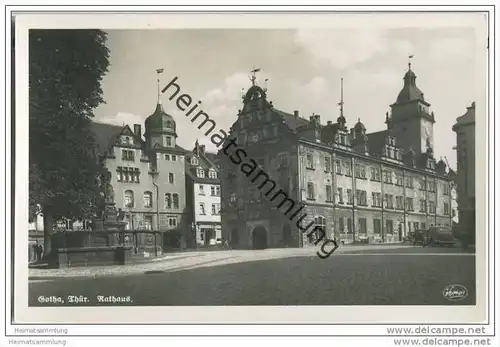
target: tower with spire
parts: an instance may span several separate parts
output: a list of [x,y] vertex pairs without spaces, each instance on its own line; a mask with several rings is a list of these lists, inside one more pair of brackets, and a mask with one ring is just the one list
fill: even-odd
[[145,131],[146,145],[147,149],[160,148],[162,147],[167,148],[176,148],[176,140],[178,136],[176,129],[176,124],[172,116],[165,112],[160,97],[160,80],[159,76],[163,71],[163,69],[157,69],[157,104],[155,110],[145,121]]
[[410,147],[418,154],[423,153],[433,153],[433,134],[434,114],[430,110],[430,104],[424,99],[424,94],[419,88],[416,83],[417,76],[412,69],[411,59],[414,57],[409,55],[408,69],[403,78],[403,87],[399,93],[395,103],[391,105],[391,117],[387,115],[386,120],[389,124],[392,131],[398,139],[398,142],[404,150],[408,151]]

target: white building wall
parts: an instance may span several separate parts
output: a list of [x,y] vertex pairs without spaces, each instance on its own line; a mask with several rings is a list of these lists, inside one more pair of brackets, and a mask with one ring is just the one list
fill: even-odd
[[[221,206],[220,189],[220,184],[198,183],[194,183],[194,206],[195,216],[194,216],[196,227],[196,238],[198,244],[206,244],[221,243],[221,221],[220,210]],[[210,236],[210,240],[206,240],[206,236],[204,233],[203,229],[214,229],[214,233]],[[213,212],[212,205],[215,205],[215,215]],[[214,187],[215,195],[212,195],[212,187]],[[201,204],[204,204],[204,214],[202,210]]]

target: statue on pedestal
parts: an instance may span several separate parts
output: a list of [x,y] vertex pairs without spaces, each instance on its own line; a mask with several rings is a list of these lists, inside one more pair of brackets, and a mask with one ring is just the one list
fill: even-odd
[[99,214],[102,221],[108,220],[116,220],[117,214],[115,206],[114,195],[114,189],[110,183],[111,179],[111,173],[108,169],[104,169],[99,178],[100,186],[100,195]]

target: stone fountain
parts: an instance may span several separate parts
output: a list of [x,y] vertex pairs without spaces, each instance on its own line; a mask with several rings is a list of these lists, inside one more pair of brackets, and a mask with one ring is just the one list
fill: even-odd
[[106,168],[99,178],[100,194],[97,205],[97,212],[92,221],[91,232],[87,231],[81,231],[53,234],[52,240],[55,251],[55,255],[52,262],[52,267],[65,267],[99,265],[123,265],[131,261],[132,253],[132,246],[124,245],[124,231],[127,223],[123,221],[124,217],[122,209],[116,210],[114,196],[114,189],[110,183],[111,179],[111,173]]

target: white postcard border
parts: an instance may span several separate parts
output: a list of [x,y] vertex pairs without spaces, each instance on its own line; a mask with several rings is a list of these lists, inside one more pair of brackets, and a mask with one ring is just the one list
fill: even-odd
[[[44,308],[27,306],[28,278],[26,251],[27,235],[19,231],[16,235],[15,262],[15,321],[24,324],[62,324],[71,323],[98,324],[102,323],[187,324],[215,323],[228,324],[274,323],[291,324],[368,324],[374,322],[378,324],[449,324],[486,323],[489,291],[493,288],[487,288],[487,257],[494,245],[486,245],[486,235],[478,232],[476,255],[477,303],[476,307],[462,306],[447,307],[425,306],[326,306],[322,307],[304,306],[274,307],[270,306],[216,307],[140,307]],[[343,27],[367,25],[411,26],[418,22],[418,26],[432,25],[437,27],[470,25],[475,27],[477,35],[478,73],[476,103],[478,119],[487,115],[486,103],[486,56],[484,52],[484,40],[487,28],[481,16],[462,13],[449,14],[426,14],[426,22],[420,21],[422,14],[397,14],[401,18],[381,19],[382,14],[365,15],[360,23],[360,14],[269,14],[262,15],[225,14],[225,21],[205,15],[197,14],[142,14],[96,15],[92,14],[58,15],[57,20],[51,15],[20,15],[16,20],[16,195],[14,202],[16,211],[16,230],[28,230],[27,215],[28,177],[28,150],[27,139],[28,119],[27,28],[87,28],[118,29],[147,28],[226,27],[265,28],[308,26],[315,27]],[[492,168],[488,165],[487,138],[487,121],[477,121],[476,139],[484,139],[483,143],[477,142],[476,163],[477,220],[477,230],[486,230],[486,221],[489,217],[491,234],[493,226],[492,213],[486,215],[487,208],[488,174]],[[217,331],[228,331],[217,326],[170,326],[167,333],[163,327],[141,326],[141,333],[147,330],[165,334],[213,334]],[[289,326],[275,327],[257,325],[253,327],[238,327],[250,334],[276,334],[295,335],[305,330]],[[108,326],[105,333],[124,335],[136,332],[131,326]],[[78,334],[97,330],[92,326],[71,326],[71,332]],[[315,334],[332,333],[332,327],[311,326],[307,328]],[[338,326],[340,330],[351,331],[353,335],[360,335],[360,327]],[[10,240],[9,229],[7,229],[7,246]],[[370,331],[380,331],[379,327],[373,326]],[[330,16],[337,16],[333,21]],[[296,16],[302,17],[299,22]]]

